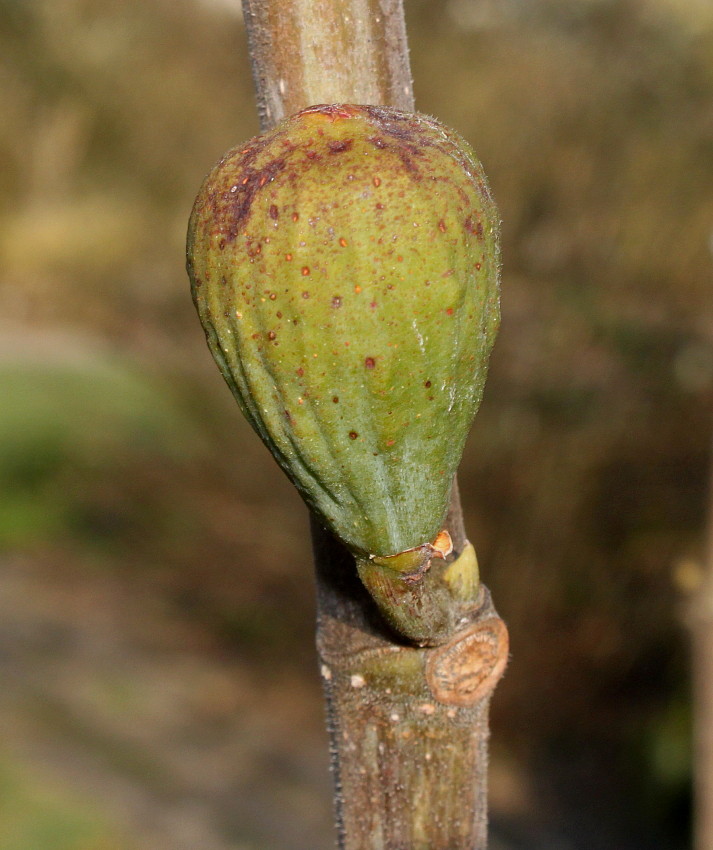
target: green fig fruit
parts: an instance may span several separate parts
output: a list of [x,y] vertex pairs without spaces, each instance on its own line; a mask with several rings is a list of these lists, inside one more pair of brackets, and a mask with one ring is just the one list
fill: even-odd
[[488,359],[499,321],[498,282],[499,274],[498,215],[479,162],[466,142],[431,118],[382,107],[325,104],[307,109],[226,154],[208,175],[196,199],[189,226],[187,256],[193,295],[213,356],[244,413],[308,504],[360,560],[373,559],[407,576],[425,568],[431,556],[445,554],[437,539],[446,515],[453,478],[473,416],[481,400]]

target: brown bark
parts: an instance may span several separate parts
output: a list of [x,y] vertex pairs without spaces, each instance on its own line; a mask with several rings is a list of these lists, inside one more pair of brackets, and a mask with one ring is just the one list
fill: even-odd
[[414,106],[405,28],[401,0],[242,0],[262,128],[267,129],[287,116],[307,106],[323,103],[348,103],[390,105],[411,112]]
[[321,673],[327,698],[340,847],[346,850],[478,850],[487,846],[487,716],[489,699],[507,661],[507,630],[493,609],[487,590],[481,586],[471,608],[455,635],[442,646],[423,648],[405,646],[386,632],[374,605],[356,575],[351,555],[313,523],[318,581],[318,645]]
[[[487,590],[478,584],[475,556],[465,537],[456,483],[447,524],[455,550],[445,563],[435,564],[409,604],[429,603],[428,594],[438,592],[445,615],[433,647],[410,646],[387,627],[357,575],[353,557],[313,519],[312,526],[318,590],[318,651],[327,704],[340,850],[482,850],[487,845],[487,716],[489,699],[507,661],[507,631],[494,610]],[[413,97],[401,0],[243,0],[261,123],[266,130],[283,117],[315,103],[372,103],[413,111]]]

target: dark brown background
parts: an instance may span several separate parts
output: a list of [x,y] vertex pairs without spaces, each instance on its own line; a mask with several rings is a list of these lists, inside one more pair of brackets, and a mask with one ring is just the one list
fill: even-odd
[[[7,850],[313,850],[332,846],[326,743],[313,647],[313,589],[305,509],[237,410],[208,354],[188,293],[182,251],[188,212],[203,175],[225,149],[257,132],[243,27],[232,0],[0,0],[0,711],[0,845]],[[685,601],[701,553],[713,398],[713,12],[705,0],[406,0],[417,103],[470,139],[484,163],[504,220],[503,322],[483,403],[460,472],[467,526],[498,607],[511,628],[512,661],[493,704],[492,779],[493,849],[672,850],[686,845],[690,802],[690,706]]]

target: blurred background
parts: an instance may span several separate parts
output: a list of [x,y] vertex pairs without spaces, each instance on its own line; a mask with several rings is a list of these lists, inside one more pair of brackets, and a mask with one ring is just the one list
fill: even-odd
[[[314,601],[306,510],[235,406],[209,355],[189,295],[183,255],[187,218],[202,177],[224,150],[258,132],[239,0],[0,0],[0,847],[12,850],[322,850],[333,846],[327,750],[313,641]],[[713,5],[706,0],[405,0],[418,107],[456,128],[475,145],[499,203],[504,229],[503,323],[482,405],[460,471],[467,529],[479,553],[482,572],[511,631],[512,661],[492,703],[492,850],[678,850],[690,844],[692,758],[688,595],[697,585],[703,550],[713,408]]]

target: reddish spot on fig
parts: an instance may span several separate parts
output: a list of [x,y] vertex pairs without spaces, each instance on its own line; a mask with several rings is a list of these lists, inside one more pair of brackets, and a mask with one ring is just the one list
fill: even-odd
[[338,295],[334,295],[331,301],[332,307],[337,308],[341,307],[342,305],[342,297]]
[[253,201],[257,193],[281,171],[287,166],[284,158],[277,158],[267,163],[261,168],[256,168],[252,165],[259,148],[251,148],[241,164],[245,175],[235,187],[231,187],[230,193],[225,193],[222,204],[216,198],[212,199],[213,211],[216,217],[225,220],[228,224],[227,239],[231,243],[243,228],[250,214]]
[[351,440],[355,440],[358,438],[358,434],[356,431],[353,431],[349,432],[349,437]]
[[454,312],[452,307],[450,307],[445,309],[445,311],[448,316],[452,315],[453,313]]
[[299,214],[296,212],[294,212],[291,217],[293,222],[297,222],[299,218]]
[[225,239],[221,239],[219,242],[219,249],[222,250],[224,249],[226,244],[226,240]]
[[277,297],[275,293],[270,293],[269,298],[269,299],[274,301],[276,298]]
[[338,140],[329,142],[328,145],[330,152],[334,154],[343,152],[347,151],[351,149],[353,145],[353,140],[349,139],[347,140]]
[[340,246],[345,247],[348,245],[347,240],[343,238],[340,238],[339,241]]
[[386,441],[386,446],[389,447],[393,446],[395,444],[395,440],[394,439],[390,439]]
[[272,204],[269,209],[269,215],[273,220],[277,220],[279,216],[279,211],[277,205],[273,204]]
[[367,357],[364,362],[365,368],[370,370],[375,368],[375,359],[372,357]]
[[483,226],[481,221],[474,222],[472,217],[468,216],[464,223],[465,229],[469,232],[475,235],[481,240],[483,236]]
[[377,176],[375,176],[372,182],[375,187],[379,187],[381,184],[381,179]]
[[310,274],[310,269],[308,266],[304,266],[301,270],[301,275],[306,276]]
[[279,318],[282,318],[282,314],[283,315],[281,311],[277,311],[276,315],[278,319]]
[[301,367],[300,367],[296,370],[296,373],[299,377],[303,377],[304,375],[304,369]]
[[383,138],[376,136],[369,139],[372,144],[379,149],[387,148],[387,144]]
[[337,403],[339,402],[339,398],[338,396],[334,396],[332,399],[333,403]]
[[481,269],[481,263],[479,262],[475,264],[476,271]]
[[291,261],[293,259],[293,255],[291,253],[287,253],[285,256],[285,258],[287,261]]
[[[358,107],[344,106],[340,106],[328,104],[320,104],[309,108],[302,111],[301,115],[310,115],[316,118],[328,119],[333,123],[340,119],[349,119],[353,118],[359,114]],[[318,133],[322,133],[321,128]]]
[[227,279],[225,275],[221,276],[221,285],[226,286],[227,284]]
[[424,385],[426,388],[430,388],[432,386],[432,382],[429,380],[425,382]]
[[383,203],[377,203],[374,207],[378,210],[382,210],[385,208]]
[[370,301],[370,307],[371,309],[375,309],[377,307],[377,303],[376,301],[372,301],[371,303]]
[[[307,291],[303,291],[302,293],[302,297],[305,299],[307,299],[310,297],[310,293]],[[295,319],[295,322],[297,322],[297,319]]]
[[444,221],[442,220],[441,219],[438,223],[438,228],[441,232],[445,233],[446,231],[446,226]]
[[273,331],[271,331],[267,333],[268,339],[273,340],[276,338],[276,333]]
[[362,290],[362,288],[361,286],[357,284],[354,288],[355,293],[359,294]]

